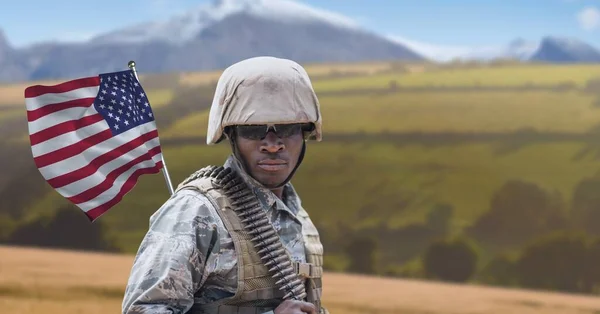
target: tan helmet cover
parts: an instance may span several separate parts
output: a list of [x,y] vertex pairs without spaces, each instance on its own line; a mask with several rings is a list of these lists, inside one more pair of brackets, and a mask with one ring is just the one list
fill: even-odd
[[304,68],[294,61],[278,58],[265,56],[247,59],[234,64],[224,70],[218,82],[209,115],[207,135],[207,145],[217,144],[224,138],[223,134],[225,127],[236,125],[265,124],[314,123],[315,129],[309,138],[320,141],[322,137],[322,121],[319,102],[307,73]]

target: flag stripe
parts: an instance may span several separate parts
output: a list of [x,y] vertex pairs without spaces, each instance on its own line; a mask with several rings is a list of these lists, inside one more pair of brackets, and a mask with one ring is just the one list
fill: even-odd
[[121,201],[124,195],[128,193],[135,185],[139,177],[145,174],[154,174],[159,172],[163,167],[162,161],[158,161],[154,167],[149,168],[137,169],[127,180],[123,185],[115,197],[105,203],[87,211],[85,211],[86,216],[93,222],[112,207]]
[[[68,163],[68,159],[74,157],[86,157],[78,155],[88,149],[92,148],[96,145],[112,138],[111,129],[106,130],[101,132],[87,138],[77,143],[69,145],[49,153],[34,158],[34,161],[46,179],[50,179],[44,175],[44,167],[57,163]],[[62,172],[61,168],[56,170]]]
[[73,120],[63,125],[59,128],[50,127],[45,131],[39,132],[35,139],[32,139],[32,143],[35,142],[32,148],[34,158],[51,152],[61,148],[62,147],[72,145],[97,133],[99,133],[109,128],[108,124],[105,121],[98,113],[97,115],[86,117],[79,120]]
[[[100,124],[98,122],[104,121],[104,119],[101,115],[96,113],[97,114],[86,116],[80,119],[67,121],[52,126],[31,135],[30,139],[34,155],[35,158],[43,153],[36,152],[39,151],[47,152],[49,146],[59,142],[54,141],[54,140],[65,137],[79,137],[86,134],[92,135],[91,131],[93,130],[102,131],[109,128],[105,121],[103,123],[105,127],[98,129],[97,127],[89,129],[88,126]],[[57,147],[68,145],[69,144],[63,143]],[[50,140],[53,140],[53,143],[45,143]],[[81,130],[81,132],[76,132],[77,130]],[[68,143],[72,143],[70,140]]]
[[[100,84],[100,79],[97,75],[93,77],[90,77],[78,79],[73,80],[59,84],[50,86],[46,86],[38,85],[28,87],[25,91],[25,98],[30,98],[30,99],[39,97],[43,95],[52,94],[57,94],[62,93],[67,94],[73,91],[86,88],[95,89],[94,95],[98,94],[98,87]],[[80,98],[77,93],[69,94],[71,98]]]
[[96,207],[112,199],[126,179],[130,177],[133,172],[137,169],[154,167],[161,157],[160,147],[155,147],[146,154],[112,171],[102,183],[78,195],[67,198],[67,199],[76,204],[83,210],[87,211]]
[[98,113],[92,105],[87,108],[78,107],[66,109],[55,113],[54,114],[45,116],[35,121],[28,122],[29,134],[35,134],[42,131],[51,126],[57,125],[66,122],[73,121],[74,118],[79,119]]
[[82,98],[80,99],[76,99],[54,104],[51,106],[46,106],[33,110],[27,110],[27,118],[30,123],[38,119],[53,113],[67,109],[81,107],[85,108],[91,106],[94,102],[95,98]]
[[[134,140],[124,144],[119,147],[96,158],[87,165],[81,168],[48,180],[49,184],[60,192],[64,197],[69,197],[83,192],[82,188],[96,185],[102,181],[106,174],[124,164],[148,152],[148,149],[159,145],[158,136],[157,132],[151,132],[139,137]],[[133,150],[127,151],[130,147],[135,147]]]
[[[39,157],[43,163],[44,166],[39,169],[46,180],[52,179],[60,175],[71,172],[86,166],[94,159],[108,152],[113,150],[127,142],[131,141],[140,136],[147,133],[157,133],[155,124],[143,128],[133,129],[121,134],[120,137],[112,137],[111,130],[107,130],[90,137],[80,142]],[[153,138],[158,135],[152,134],[147,134],[148,138]]]

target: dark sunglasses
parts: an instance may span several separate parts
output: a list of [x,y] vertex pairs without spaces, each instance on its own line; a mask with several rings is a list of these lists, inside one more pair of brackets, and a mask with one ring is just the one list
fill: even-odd
[[273,131],[278,137],[283,138],[287,138],[304,132],[308,132],[312,131],[312,124],[275,124],[273,125],[239,125],[235,127],[237,134],[241,137],[252,140],[259,140],[264,139],[269,131]]

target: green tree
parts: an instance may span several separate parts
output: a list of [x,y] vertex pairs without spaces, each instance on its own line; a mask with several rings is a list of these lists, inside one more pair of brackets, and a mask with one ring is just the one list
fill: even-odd
[[98,221],[91,223],[84,215],[79,208],[70,205],[62,208],[57,211],[54,216],[48,217],[42,217],[20,225],[11,233],[6,242],[16,245],[59,248],[80,250],[101,251],[119,251],[116,247],[106,236],[106,230],[102,223]]
[[560,196],[556,193],[552,194],[543,190],[533,183],[518,181],[509,181],[500,188],[493,196],[490,210],[484,214],[467,230],[467,234],[478,240],[501,248],[516,247],[538,235],[567,227],[567,220],[564,209],[564,205]]
[[466,282],[476,271],[478,256],[476,249],[472,243],[464,239],[451,239],[447,240],[437,240],[432,243],[426,251],[423,258],[423,262],[426,273],[430,276],[441,280],[455,282]]
[[364,236],[354,236],[348,243],[345,248],[346,254],[351,259],[348,268],[348,272],[367,274],[375,274],[377,271],[378,258],[377,257],[377,242],[373,238]]
[[586,260],[588,254],[585,235],[578,233],[559,232],[541,237],[526,246],[516,264],[516,269],[519,281],[524,287],[574,292],[584,292],[583,282],[586,276]]
[[518,284],[515,267],[515,258],[507,253],[500,253],[493,258],[482,270],[478,277],[481,282],[494,285],[505,286],[514,286]]
[[600,235],[600,192],[600,178],[598,177],[583,179],[576,187],[573,194],[572,213],[572,220],[575,226],[591,234]]

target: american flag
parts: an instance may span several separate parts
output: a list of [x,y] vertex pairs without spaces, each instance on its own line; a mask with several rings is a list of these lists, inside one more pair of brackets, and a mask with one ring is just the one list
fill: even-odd
[[122,200],[123,196],[133,188],[141,175],[158,173],[163,167],[161,149],[155,120],[147,96],[132,70],[108,73],[90,77],[77,79],[51,86],[34,85],[25,89],[25,95],[30,143],[35,164],[45,179],[57,192],[80,208],[92,222]]

